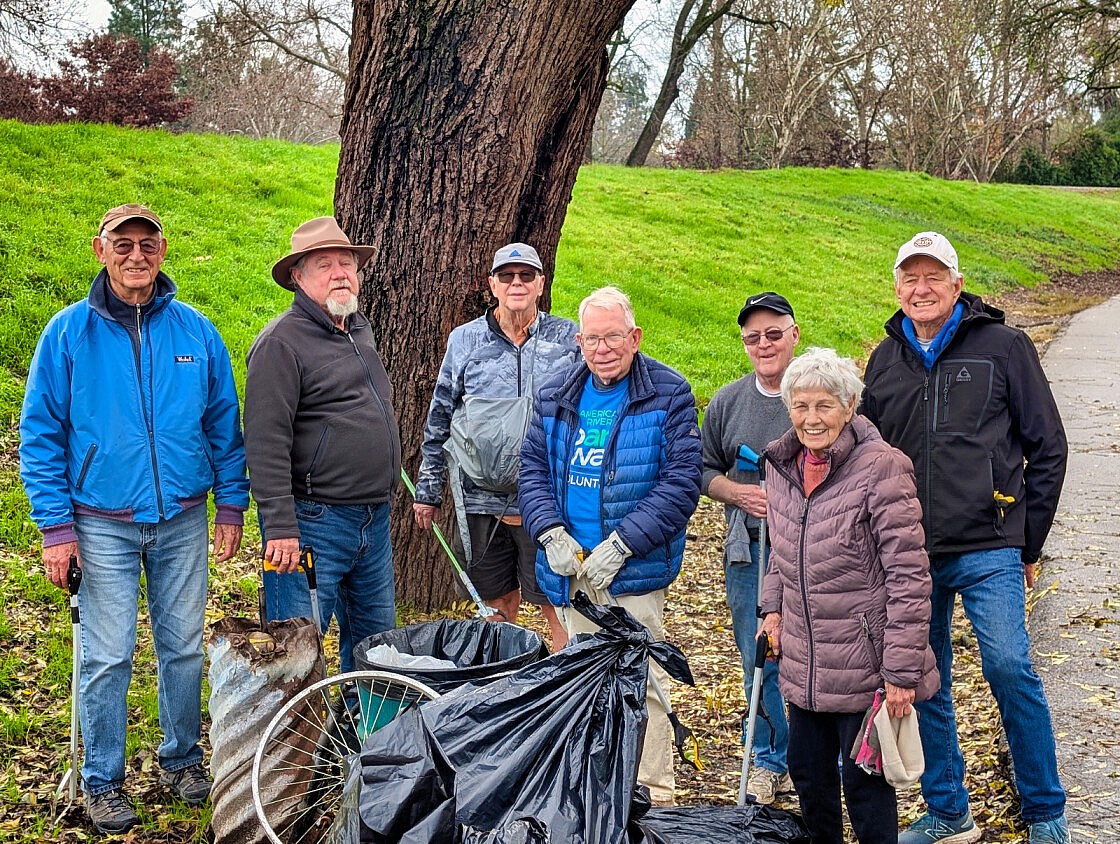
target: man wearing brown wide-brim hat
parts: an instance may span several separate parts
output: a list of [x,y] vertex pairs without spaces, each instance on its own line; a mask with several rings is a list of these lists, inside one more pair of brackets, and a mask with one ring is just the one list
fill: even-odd
[[359,272],[373,254],[373,247],[353,243],[333,217],[317,217],[294,229],[290,249],[271,269],[274,281],[295,294],[291,307],[264,327],[248,352],[245,407],[245,435],[252,493],[257,500],[266,569],[265,593],[270,620],[313,615],[307,583],[297,566],[302,545],[314,548],[321,624],[324,632],[333,614],[339,621],[341,670],[353,668],[353,648],[361,639],[394,627],[396,616],[392,551],[389,536],[389,502],[401,470],[401,445],[388,377],[374,343],[370,322],[358,310]]

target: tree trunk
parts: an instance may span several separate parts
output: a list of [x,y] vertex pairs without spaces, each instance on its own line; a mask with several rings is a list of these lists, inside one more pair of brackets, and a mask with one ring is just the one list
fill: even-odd
[[635,144],[626,160],[626,167],[643,167],[660,133],[669,110],[679,96],[679,81],[684,69],[686,54],[675,52],[671,56],[658,94],[655,100],[650,113]]
[[[362,301],[393,384],[407,472],[415,476],[428,406],[449,331],[481,314],[490,299],[485,279],[495,250],[507,242],[522,240],[537,247],[550,277],[561,226],[608,74],[605,46],[634,0],[355,0],[349,81],[341,129],[341,149],[335,201],[338,220],[354,241],[373,245],[376,251],[364,274]],[[393,504],[393,540],[400,600],[422,609],[446,606],[453,597],[451,565],[431,537],[414,528],[409,497],[402,487]],[[441,520],[449,533],[451,507],[446,496]],[[550,288],[546,285],[541,307],[550,306]]]

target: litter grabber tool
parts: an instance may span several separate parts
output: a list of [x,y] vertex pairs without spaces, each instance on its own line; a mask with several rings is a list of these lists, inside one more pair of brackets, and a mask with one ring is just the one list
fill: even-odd
[[307,579],[313,618],[318,630],[322,631],[321,613],[317,598],[317,590],[313,547],[306,545],[301,548],[298,566],[304,573]]
[[[763,671],[767,657],[773,655],[769,636],[757,638],[751,694],[748,707],[747,724],[744,734],[744,754],[737,805],[745,805],[752,749],[761,704]],[[761,604],[764,578],[767,565],[767,518],[760,518],[756,590],[756,635],[761,632],[762,620]],[[759,488],[764,492],[766,487],[765,468],[765,456],[759,454],[744,443],[739,446],[737,466],[741,471],[757,471]]]
[[74,802],[77,795],[77,783],[79,776],[77,764],[79,731],[78,697],[79,693],[81,644],[80,639],[80,612],[78,602],[78,595],[82,578],[82,570],[75,555],[70,556],[67,574],[67,582],[72,630],[71,720],[70,729],[69,765],[62,777],[53,795],[52,802],[56,804],[64,791],[68,793],[67,810]]
[[[316,630],[322,631],[321,612],[318,602],[315,569],[314,552],[312,546],[306,545],[301,548],[298,559],[297,566],[305,575],[308,584],[312,617],[316,625]],[[265,630],[268,617],[263,587],[258,594],[258,599],[261,630]],[[275,572],[277,569],[274,563],[266,559],[262,559],[262,570]]]
[[[703,764],[700,754],[698,742],[691,729],[684,725],[673,710],[668,695],[662,687],[651,666],[649,673],[649,684],[665,711],[673,730],[675,744],[682,760],[697,771],[703,771]],[[613,594],[605,590],[610,605],[615,607],[619,606]],[[586,552],[580,557],[581,563]]]
[[[466,572],[460,564],[438,524],[432,521],[432,529],[437,539],[450,561],[458,577],[477,608],[477,617],[484,619],[497,615],[504,617],[501,612],[485,604]],[[410,494],[415,499],[415,485],[402,465],[401,472],[401,478]]]
[[769,636],[760,636],[756,640],[752,682],[747,724],[744,733],[744,755],[738,795],[737,805],[746,806],[747,786],[750,768],[751,750],[759,716],[762,711],[761,701],[763,672],[766,660],[774,655]]

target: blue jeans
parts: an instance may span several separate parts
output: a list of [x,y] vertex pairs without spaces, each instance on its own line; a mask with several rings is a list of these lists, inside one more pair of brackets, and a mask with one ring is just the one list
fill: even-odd
[[[758,601],[757,592],[759,544],[754,540],[750,544],[751,563],[724,564],[728,604],[731,610],[735,639],[743,663],[745,694],[749,704],[754,669],[755,637],[758,623],[757,608]],[[770,720],[771,725],[761,718],[757,720],[753,741],[754,765],[775,773],[784,774],[788,772],[787,757],[789,734],[784,701],[778,688],[778,667],[776,662],[768,660],[763,669],[761,704]]]
[[[395,585],[389,526],[389,504],[363,505],[331,505],[297,498],[296,513],[302,546],[310,545],[314,551],[318,603],[324,633],[333,615],[338,620],[341,672],[354,669],[353,649],[362,639],[396,627]],[[304,572],[298,570],[285,576],[265,571],[266,603],[270,620],[312,616],[308,585]]]
[[137,629],[137,610],[141,574],[145,578],[148,607],[158,668],[158,711],[163,740],[158,749],[160,766],[170,772],[201,763],[201,690],[203,663],[203,635],[208,577],[208,539],[207,508],[200,505],[157,524],[128,523],[94,516],[76,516],[75,525],[83,568],[83,579],[78,593],[81,627],[79,712],[85,753],[82,770],[85,791],[92,797],[121,787],[125,780],[127,701]]
[[951,628],[955,597],[959,593],[978,642],[984,675],[996,700],[1012,756],[1023,821],[1029,824],[1056,818],[1064,814],[1065,794],[1058,777],[1054,737],[1048,704],[1040,678],[1034,670],[1029,657],[1030,640],[1025,625],[1025,595],[1023,567],[1019,548],[1005,548],[931,557],[933,587],[930,640],[941,676],[941,687],[931,700],[916,704],[926,766],[921,782],[923,795],[933,816],[956,818],[967,812],[969,795],[963,784],[964,762],[959,743],[951,692],[952,653]]

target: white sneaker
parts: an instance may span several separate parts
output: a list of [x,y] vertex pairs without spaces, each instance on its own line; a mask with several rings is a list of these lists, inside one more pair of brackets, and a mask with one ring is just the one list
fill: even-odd
[[747,794],[753,798],[755,803],[766,805],[771,805],[778,793],[788,793],[794,791],[794,786],[788,773],[780,774],[757,766],[751,774],[747,783]]

